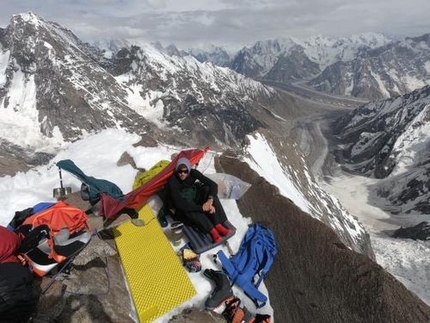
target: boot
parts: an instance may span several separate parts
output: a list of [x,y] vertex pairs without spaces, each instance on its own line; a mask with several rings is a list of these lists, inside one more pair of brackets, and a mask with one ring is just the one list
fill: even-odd
[[[244,306],[240,306],[241,301],[237,298],[234,298],[226,302],[226,306],[222,314],[227,321],[227,322],[232,323],[257,323],[257,322],[250,311]],[[261,323],[265,322],[266,321],[261,321]]]
[[215,224],[215,229],[217,230],[219,234],[223,236],[227,236],[231,234],[232,232],[232,230],[225,227],[220,223],[216,225]]
[[214,228],[209,232],[212,238],[214,243],[218,243],[222,241],[222,239],[219,234],[219,232],[215,229],[217,228]]
[[215,283],[215,287],[208,298],[205,303],[205,310],[213,310],[234,298],[233,292],[231,288],[229,279],[222,271],[218,271],[210,269],[206,269],[203,274],[210,279]]

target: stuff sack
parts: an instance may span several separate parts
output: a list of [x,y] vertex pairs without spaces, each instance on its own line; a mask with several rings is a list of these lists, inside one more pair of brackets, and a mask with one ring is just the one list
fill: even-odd
[[229,174],[223,173],[214,173],[212,174],[206,174],[206,176],[213,180],[213,181],[217,183],[218,187],[218,196],[221,198],[238,200],[244,195],[251,186],[251,184],[243,181],[237,177]]

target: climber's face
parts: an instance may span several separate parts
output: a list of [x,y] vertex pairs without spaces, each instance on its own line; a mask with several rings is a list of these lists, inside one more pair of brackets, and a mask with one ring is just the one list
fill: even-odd
[[178,168],[177,172],[178,176],[181,180],[185,180],[188,176],[189,172],[187,168],[185,167],[182,167]]

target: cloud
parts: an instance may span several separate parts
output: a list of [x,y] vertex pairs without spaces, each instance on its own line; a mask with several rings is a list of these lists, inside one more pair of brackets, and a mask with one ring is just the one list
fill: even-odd
[[430,22],[426,14],[430,11],[430,1],[426,0],[327,0],[323,2],[319,0],[294,0],[290,1],[280,0],[190,0],[186,1],[166,0],[97,0],[93,1],[77,0],[39,0],[27,1],[3,0],[0,15],[0,25],[6,26],[14,13],[33,11],[45,19],[57,22],[72,30],[85,41],[93,41],[108,37],[139,39],[150,42],[159,41],[163,44],[173,43],[182,48],[192,47],[196,44],[210,43],[228,47],[250,45],[256,41],[284,37],[306,38],[318,34],[329,36],[345,36],[371,31],[403,36],[417,36],[430,32]]

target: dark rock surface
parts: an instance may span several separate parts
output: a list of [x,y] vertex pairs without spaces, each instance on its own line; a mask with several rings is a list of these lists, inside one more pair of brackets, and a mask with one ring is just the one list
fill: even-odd
[[[375,322],[412,322],[417,323],[430,321],[430,308],[385,270],[369,258],[347,248],[329,227],[303,212],[288,199],[280,195],[278,189],[270,184],[239,160],[231,157],[232,153],[215,159],[216,171],[232,174],[253,185],[237,203],[242,215],[271,228],[276,235],[279,253],[265,281],[273,308],[275,322],[322,322],[327,323],[346,322],[350,323]],[[134,322],[131,316],[132,307],[114,241],[104,234],[102,239],[94,237],[89,245],[75,260],[70,274],[59,278],[41,299],[38,316],[33,320],[37,323],[54,322],[80,323],[93,322]],[[196,308],[190,308],[172,318],[170,322],[175,323],[225,322],[222,316]],[[68,195],[67,202],[84,210],[88,209],[89,204],[81,199],[79,192]],[[91,224],[94,229],[101,229],[103,225],[101,217],[91,216]],[[129,220],[128,216],[122,215],[111,226]],[[42,282],[42,286],[46,286],[49,281],[46,277]],[[129,159],[124,156],[123,162]]]
[[407,238],[415,240],[429,240],[430,238],[430,223],[426,221],[423,221],[415,226],[411,227],[404,228],[402,227],[398,229],[393,233],[393,237],[396,238]]
[[279,253],[265,281],[266,286],[269,291],[271,304],[274,310],[275,322],[303,323],[305,322],[320,323],[405,322],[430,322],[430,308],[421,300],[375,262],[363,255],[350,250],[344,245],[330,228],[302,211],[289,200],[279,194],[278,189],[267,182],[243,163],[234,158],[221,156],[216,170],[236,176],[253,185],[237,203],[242,215],[264,224],[273,230],[277,239]]
[[[54,285],[48,289],[41,299],[38,315],[34,318],[36,323],[62,322],[67,323],[77,322],[81,323],[88,322],[113,322],[130,323],[134,322],[131,316],[132,310],[131,303],[120,262],[113,239],[104,235],[102,239],[94,235],[88,246],[74,259],[69,274],[60,275],[56,277]],[[78,191],[68,196],[66,202],[87,211],[90,206],[88,202],[82,200]],[[102,218],[97,216],[91,216],[89,221],[91,228],[99,230],[103,228]],[[114,225],[130,219],[125,216],[120,216],[113,224]],[[42,288],[50,282],[51,277],[43,277]],[[64,293],[60,293],[58,289],[63,289]]]
[[[288,199],[280,195],[277,189],[253,171],[245,164],[233,158],[223,156],[215,161],[218,172],[225,172],[236,176],[253,185],[237,203],[243,216],[252,218],[254,222],[259,222],[271,228],[276,235],[279,253],[265,281],[274,311],[274,321],[279,322],[322,322],[327,323],[346,322],[350,323],[375,322],[412,322],[417,323],[430,321],[430,308],[422,301],[376,263],[365,256],[348,249],[330,228],[303,212]],[[95,238],[81,256],[75,259],[73,269],[66,278],[55,283],[41,300],[39,315],[35,318],[36,323],[47,322],[133,322],[131,315],[131,303],[113,240]],[[226,322],[222,316],[196,308],[190,308],[172,318],[170,322],[175,323]],[[87,202],[82,201],[76,192],[68,197],[68,202],[83,209],[87,209]],[[102,228],[101,217],[91,217],[92,228]],[[127,221],[127,217],[122,216],[116,222]]]
[[[117,252],[114,240],[109,236],[109,230],[101,230],[103,228],[102,218],[97,216],[90,216],[90,224],[93,229],[99,229],[102,233],[101,238],[94,236],[87,247],[74,259],[70,274],[59,276],[55,279],[53,284],[41,298],[37,315],[34,319],[34,323],[52,323],[56,322],[67,323],[92,323],[96,322],[105,323],[134,323],[132,304]],[[171,323],[219,323],[226,322],[222,315],[199,308],[189,308],[171,318]],[[66,202],[84,210],[89,208],[89,203],[82,200],[78,192],[68,196]],[[109,226],[113,227],[125,221],[129,221],[129,216],[122,215]],[[46,277],[41,282],[42,290],[51,282],[50,277]]]

